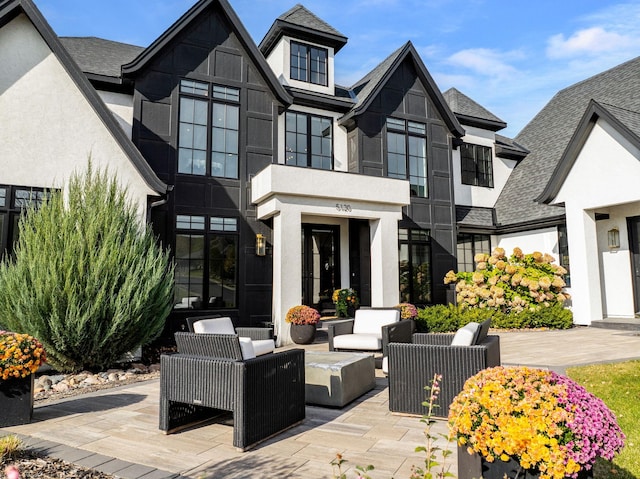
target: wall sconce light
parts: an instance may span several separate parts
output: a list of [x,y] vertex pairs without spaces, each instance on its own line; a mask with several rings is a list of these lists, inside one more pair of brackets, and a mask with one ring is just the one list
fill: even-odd
[[608,231],[608,247],[611,249],[619,248],[620,246],[620,237],[618,228],[615,227]]
[[255,254],[258,256],[265,256],[266,252],[266,240],[264,236],[264,235],[258,233],[257,235],[256,233],[256,244],[255,246],[256,250]]

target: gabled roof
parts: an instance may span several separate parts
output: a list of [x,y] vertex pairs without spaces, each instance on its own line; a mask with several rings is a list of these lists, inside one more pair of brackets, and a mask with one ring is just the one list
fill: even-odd
[[94,37],[60,37],[60,41],[89,79],[114,83],[122,83],[122,77],[121,66],[132,61],[143,51],[145,47],[141,47]]
[[259,45],[260,50],[266,58],[276,45],[281,37],[285,35],[334,48],[336,54],[347,42],[347,37],[325,22],[300,4],[296,4],[294,7],[281,15],[276,19]]
[[544,221],[564,214],[564,208],[535,202],[551,180],[552,176],[592,99],[601,104],[622,105],[630,111],[640,111],[640,57],[632,60],[569,87],[557,93],[548,103],[515,138],[516,142],[531,150],[526,158],[518,164],[511,174],[495,205],[498,225],[516,225],[528,220]]
[[465,125],[473,126],[493,131],[497,131],[506,128],[507,124],[488,110],[455,88],[451,88],[442,94],[449,107],[453,112],[461,123]]
[[0,28],[22,13],[26,15],[68,74],[71,79],[129,158],[144,180],[151,189],[159,193],[165,193],[169,187],[158,178],[135,146],[122,129],[81,70],[63,46],[59,39],[31,0],[8,0],[0,3]]
[[246,29],[227,0],[200,0],[184,14],[149,46],[145,49],[132,61],[122,66],[123,75],[134,75],[142,69],[168,45],[204,11],[214,5],[218,6],[231,24],[252,60],[256,63],[278,99],[285,105],[292,103],[292,98],[278,81]]
[[340,124],[345,124],[354,117],[366,111],[388,81],[402,63],[408,59],[412,61],[421,80],[427,89],[429,95],[448,128],[455,136],[462,137],[466,133],[447,104],[443,96],[411,42],[409,41],[389,56],[363,78],[350,88],[357,97],[356,104],[352,110],[340,119]]
[[558,163],[549,182],[536,201],[548,203],[552,202],[562,186],[575,162],[590,133],[599,119],[603,119],[608,123],[636,148],[640,150],[640,111],[633,111],[612,105],[602,104],[591,100],[578,126],[561,159]]

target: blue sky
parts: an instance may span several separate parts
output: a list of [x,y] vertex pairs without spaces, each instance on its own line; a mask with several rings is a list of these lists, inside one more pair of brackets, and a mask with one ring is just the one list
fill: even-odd
[[[232,6],[257,44],[276,18],[299,2],[350,39],[336,57],[336,82],[349,87],[409,39],[413,42],[429,71],[442,91],[454,86],[508,123],[508,128],[499,133],[514,137],[552,97],[559,90],[640,55],[640,2],[615,2],[603,0],[319,0],[229,0]],[[94,36],[144,46],[149,44],[194,4],[196,0],[34,0],[59,36]]]

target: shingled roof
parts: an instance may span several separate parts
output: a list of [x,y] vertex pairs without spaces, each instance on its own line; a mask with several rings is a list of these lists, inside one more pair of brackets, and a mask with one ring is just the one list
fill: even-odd
[[347,43],[347,37],[318,17],[300,4],[296,5],[276,19],[260,44],[259,48],[266,58],[283,35],[289,35],[294,37],[332,47],[336,53]]
[[460,122],[467,125],[487,129],[491,131],[498,131],[507,127],[507,123],[502,120],[485,108],[455,88],[451,88],[442,94],[449,106]]
[[632,111],[640,111],[640,56],[558,92],[550,101],[515,138],[516,142],[530,150],[526,158],[518,164],[511,174],[495,206],[498,226],[511,225],[534,221],[542,222],[563,217],[565,208],[535,202],[549,182],[591,100]]
[[121,66],[131,61],[139,55],[144,49],[143,47],[92,37],[60,37],[61,42],[65,48],[84,72],[88,75],[94,75],[115,79],[121,79]]

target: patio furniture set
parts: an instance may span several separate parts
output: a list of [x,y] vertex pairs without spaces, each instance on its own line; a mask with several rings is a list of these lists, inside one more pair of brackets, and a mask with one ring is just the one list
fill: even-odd
[[391,308],[357,309],[354,319],[331,323],[328,327],[329,352],[317,352],[292,349],[276,353],[272,328],[234,328],[230,318],[190,318],[187,322],[189,332],[175,332],[177,353],[161,356],[160,407],[159,429],[171,433],[217,417],[227,411],[233,414],[233,445],[243,451],[303,421],[307,404],[341,408],[375,387],[375,366],[382,367],[389,380],[389,410],[395,413],[424,414],[425,385],[429,384],[435,372],[443,376],[440,399],[442,416],[448,415],[448,404],[461,389],[466,379],[483,369],[500,364],[499,336],[488,336],[489,320],[482,324],[471,323],[454,334],[414,333],[414,323],[410,320],[401,321],[399,310]]

